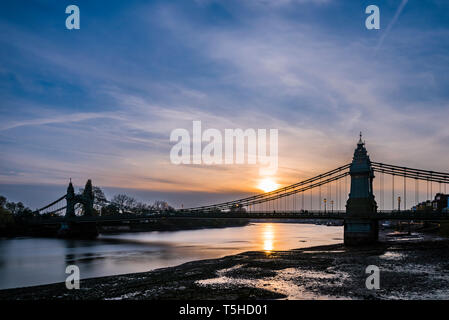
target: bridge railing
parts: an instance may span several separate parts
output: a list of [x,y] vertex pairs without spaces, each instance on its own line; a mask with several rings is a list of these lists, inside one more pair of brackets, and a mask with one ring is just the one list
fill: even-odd
[[271,212],[265,211],[243,212],[184,212],[174,212],[157,214],[137,215],[92,216],[84,216],[72,217],[68,220],[63,217],[54,217],[35,219],[29,223],[42,224],[51,224],[71,222],[79,223],[88,222],[104,223],[109,222],[125,222],[149,223],[154,220],[163,219],[218,219],[222,218],[251,219],[323,219],[331,220],[335,219],[342,220],[348,218],[354,218],[382,220],[425,221],[440,221],[445,220],[449,221],[449,213],[444,213],[418,212],[409,210],[403,211],[380,211],[367,216],[367,215],[358,216],[354,215],[348,216],[345,211],[325,211],[321,210],[309,211],[290,211],[275,211]]

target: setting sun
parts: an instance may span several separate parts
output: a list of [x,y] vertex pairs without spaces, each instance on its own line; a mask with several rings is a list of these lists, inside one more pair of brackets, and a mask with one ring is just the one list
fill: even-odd
[[265,178],[259,182],[258,188],[264,191],[265,192],[269,192],[275,190],[279,188],[279,185],[272,180],[268,178]]

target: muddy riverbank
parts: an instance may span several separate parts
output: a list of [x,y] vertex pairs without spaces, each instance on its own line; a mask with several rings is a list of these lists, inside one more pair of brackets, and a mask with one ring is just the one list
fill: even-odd
[[[361,248],[347,248],[341,244],[284,251],[264,252],[247,252],[222,258],[189,262],[175,267],[165,268],[148,272],[88,279],[81,281],[79,290],[67,290],[64,283],[0,291],[0,300],[35,299],[233,299],[449,299],[449,240],[428,238],[421,235],[395,237],[384,237],[383,241],[373,246]],[[368,265],[377,265],[380,269],[380,290],[368,290],[365,285],[367,275],[364,271]]]

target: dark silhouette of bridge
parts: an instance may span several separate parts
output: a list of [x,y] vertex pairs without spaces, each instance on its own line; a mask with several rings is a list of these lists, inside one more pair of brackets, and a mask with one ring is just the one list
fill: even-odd
[[[424,181],[427,185],[426,201],[432,196],[434,183],[438,184],[440,192],[446,192],[446,186],[449,182],[449,173],[410,168],[371,161],[360,135],[352,162],[300,182],[268,192],[231,201],[164,212],[155,211],[145,216],[130,215],[125,213],[113,216],[95,216],[93,208],[94,199],[91,180],[88,181],[82,194],[76,196],[71,181],[65,195],[36,211],[53,215],[65,212],[65,215],[43,220],[39,224],[60,223],[62,231],[68,231],[75,225],[92,226],[88,228],[81,228],[82,232],[93,231],[93,225],[116,221],[136,221],[148,219],[205,218],[239,218],[288,219],[344,219],[346,244],[371,242],[377,239],[379,220],[413,220],[432,221],[449,220],[449,212],[437,212],[412,209],[407,208],[407,185],[414,180],[415,206],[419,200],[419,183]],[[391,209],[385,210],[385,176],[389,176],[392,184]],[[398,205],[395,209],[395,178],[403,180],[402,199],[398,196]],[[378,189],[381,207],[379,210],[374,193],[374,182],[375,174],[380,176]],[[310,207],[305,201],[306,194],[310,200]],[[75,212],[81,208],[82,215],[77,216]],[[348,179],[350,179],[350,191],[348,192]],[[323,191],[323,186],[327,186],[327,192]],[[317,209],[312,207],[318,202]]]

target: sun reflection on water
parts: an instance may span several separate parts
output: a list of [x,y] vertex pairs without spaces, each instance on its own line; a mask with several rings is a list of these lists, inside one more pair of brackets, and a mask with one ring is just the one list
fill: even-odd
[[275,228],[273,224],[270,223],[265,225],[263,231],[262,235],[263,241],[263,250],[267,252],[271,252],[273,250],[274,244]]

